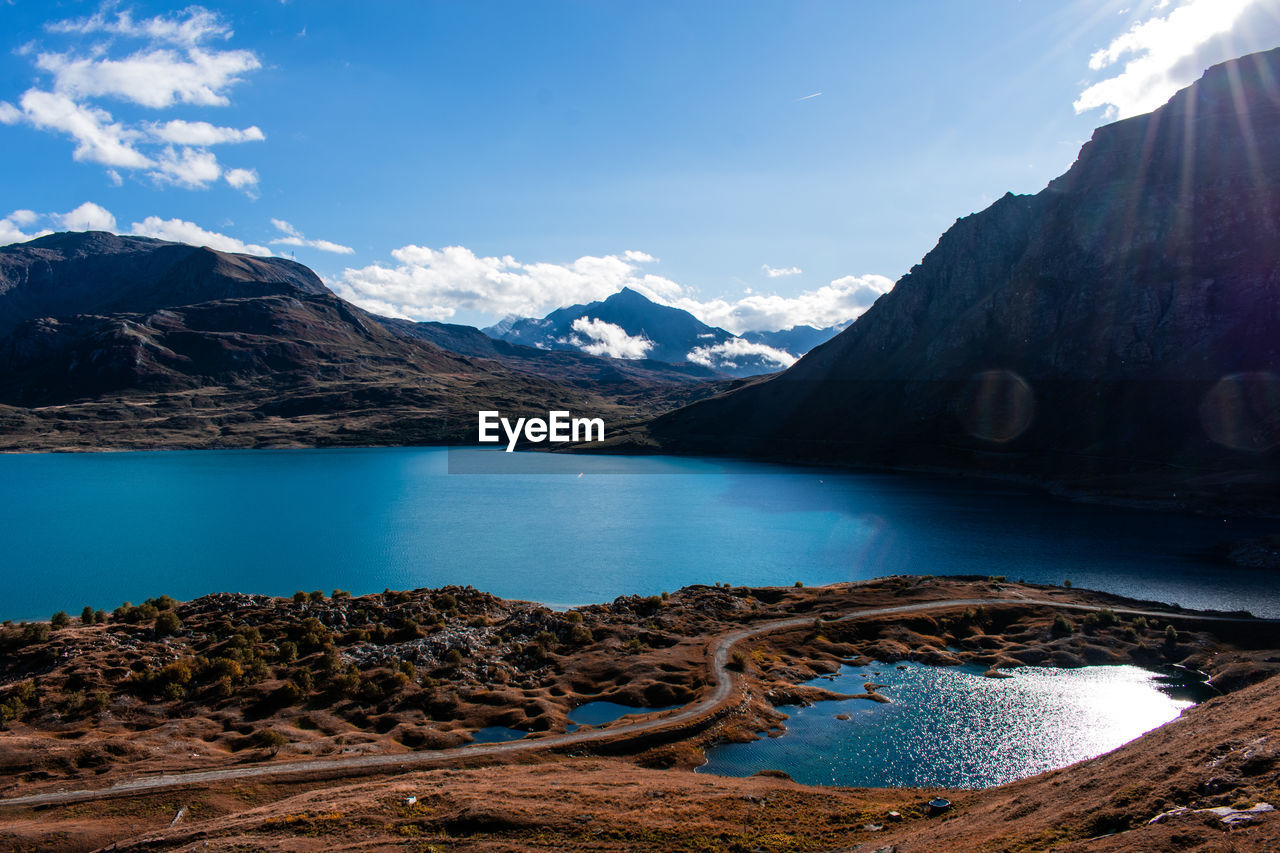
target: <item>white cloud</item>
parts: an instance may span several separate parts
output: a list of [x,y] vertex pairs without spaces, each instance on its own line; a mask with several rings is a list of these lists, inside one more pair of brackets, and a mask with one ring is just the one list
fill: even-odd
[[322,251],[340,254],[354,254],[353,248],[325,240],[313,239],[309,240],[287,221],[273,218],[271,221],[274,227],[286,235],[270,241],[272,245],[286,245],[315,248]]
[[[66,134],[75,141],[74,160],[106,165],[113,184],[122,183],[119,170],[144,170],[158,184],[206,189],[223,174],[223,168],[209,146],[263,140],[265,135],[259,127],[235,128],[217,126],[206,121],[120,122],[94,100],[113,99],[157,110],[179,105],[224,106],[230,103],[229,91],[262,63],[254,52],[210,47],[206,42],[228,40],[233,32],[219,16],[195,5],[177,13],[135,20],[129,11],[118,12],[106,3],[98,13],[86,18],[53,22],[45,27],[51,33],[78,41],[66,50],[39,50],[33,42],[16,52],[33,58],[34,65],[47,79],[24,92],[17,106],[0,100],[0,125],[24,123],[41,130]],[[228,184],[251,193],[253,170],[242,168],[229,171]],[[120,54],[122,42],[141,40],[131,52]]]
[[118,228],[116,218],[110,211],[95,203],[87,201],[69,212],[40,214],[30,210],[16,210],[0,220],[0,245],[26,241],[52,232],[48,227],[33,233],[23,231],[42,221],[61,230],[99,230],[148,237],[197,246],[205,246],[222,251],[267,256],[274,254],[268,247],[243,241],[225,234],[207,230],[194,223],[176,218],[166,220],[156,216],[149,216],[140,222],[134,222],[126,232]]
[[[641,265],[654,262],[652,255],[632,250],[618,255],[584,256],[569,264],[523,263],[511,256],[481,257],[461,245],[437,249],[409,244],[391,253],[395,266],[378,263],[358,269],[348,268],[330,286],[341,296],[369,310],[383,315],[421,320],[447,320],[460,311],[496,318],[511,316],[540,317],[559,307],[602,300],[626,286],[659,303],[687,310],[705,322],[738,334],[750,330],[777,330],[804,324],[823,328],[852,321],[893,285],[891,280],[879,275],[845,276],[825,286],[793,296],[750,293],[737,300],[699,300],[691,289],[664,277],[645,272]],[[289,238],[302,239],[288,223],[275,221],[276,226],[287,235],[279,241],[289,245]]]
[[228,169],[223,175],[228,184],[237,189],[241,189],[248,193],[252,193],[258,184],[259,180],[259,176],[256,170],[240,168]]
[[183,243],[196,246],[206,246],[220,251],[269,256],[273,254],[271,250],[264,246],[244,242],[236,238],[215,232],[207,231],[194,223],[176,218],[163,220],[156,216],[148,216],[141,222],[132,222],[130,234]]
[[690,311],[708,324],[721,327],[736,334],[751,330],[772,331],[803,325],[823,328],[846,323],[858,317],[880,296],[892,287],[893,282],[884,276],[870,274],[861,276],[844,276],[818,289],[805,291],[795,296],[751,293],[734,301],[719,299],[704,302],[688,297],[675,300],[668,304]]
[[188,46],[192,46],[214,38],[228,39],[233,34],[229,27],[215,14],[195,5],[173,16],[158,16],[140,21],[134,21],[129,10],[118,12],[110,18],[105,8],[90,17],[54,22],[45,26],[49,31],[59,33],[73,33],[85,35],[99,33],[146,39]]
[[1125,118],[1150,111],[1164,104],[1173,93],[1194,81],[1207,66],[1235,55],[1236,50],[1228,44],[1220,45],[1213,56],[1196,56],[1208,45],[1235,28],[1244,14],[1257,0],[1185,0],[1166,14],[1136,23],[1126,32],[1090,57],[1089,67],[1096,71],[1111,67],[1127,57],[1121,72],[1085,88],[1073,105],[1077,114],[1104,107],[1104,116],[1109,119]]
[[0,220],[0,246],[28,241],[49,231],[30,233],[24,232],[22,229],[35,223],[39,217],[34,212],[27,210],[16,210]]
[[571,342],[588,354],[625,359],[641,359],[654,346],[653,342],[642,336],[632,336],[619,326],[595,318],[579,317],[572,324],[573,331],[586,337],[587,340],[576,339]]
[[265,140],[265,134],[256,125],[243,129],[216,126],[204,121],[189,122],[184,120],[172,120],[162,124],[156,123],[148,125],[149,134],[159,140],[179,145],[194,146],[208,146],[218,144],[236,143]]
[[78,161],[96,162],[104,165],[134,169],[151,167],[152,161],[133,145],[142,135],[113,120],[111,115],[102,109],[77,103],[64,95],[32,89],[23,94],[21,104],[26,120],[39,129],[60,131],[69,135],[78,142],[72,157]]
[[221,168],[214,154],[205,149],[184,147],[178,152],[172,147],[167,147],[160,155],[155,164],[157,168],[149,173],[156,181],[191,188],[202,188],[217,180],[221,174]]
[[191,47],[183,56],[170,48],[140,51],[118,60],[95,56],[73,56],[68,53],[42,53],[37,56],[36,67],[53,75],[55,91],[78,98],[111,97],[155,109],[182,104],[209,106],[225,106],[231,103],[225,91],[241,81],[243,73],[258,69],[261,63],[251,51],[211,51]]
[[439,250],[411,244],[391,252],[395,265],[374,264],[360,269],[347,268],[332,287],[345,298],[380,314],[417,319],[444,320],[463,310],[497,318],[510,315],[540,316],[565,305],[602,300],[626,286],[664,303],[680,297],[686,290],[671,280],[643,272],[639,266],[652,256],[639,252],[600,256],[584,256],[568,264],[522,263],[510,256],[481,258],[465,247],[451,246]]
[[687,354],[687,361],[713,368],[737,368],[758,359],[781,368],[788,368],[797,361],[795,357],[783,350],[735,337],[719,344],[695,348]]
[[116,220],[113,214],[102,207],[92,202],[85,202],[70,212],[63,214],[56,214],[52,217],[57,224],[65,230],[76,231],[88,231],[93,230],[114,232],[116,228]]
[[763,264],[761,269],[767,277],[774,278],[798,275],[802,273],[802,269],[798,267],[774,268],[767,264]]

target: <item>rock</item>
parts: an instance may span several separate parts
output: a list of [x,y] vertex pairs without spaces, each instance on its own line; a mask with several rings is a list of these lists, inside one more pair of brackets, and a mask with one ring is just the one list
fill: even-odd
[[1178,817],[1187,814],[1191,811],[1188,807],[1183,806],[1163,812],[1150,819],[1147,823],[1150,825],[1160,824],[1172,818]]
[[1257,804],[1250,809],[1242,810],[1229,807],[1218,807],[1196,810],[1195,813],[1216,816],[1224,826],[1230,828],[1255,823],[1261,815],[1275,811],[1271,804],[1263,802]]

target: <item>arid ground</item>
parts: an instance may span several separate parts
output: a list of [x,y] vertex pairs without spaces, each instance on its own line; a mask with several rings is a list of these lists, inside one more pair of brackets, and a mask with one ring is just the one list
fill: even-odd
[[[415,850],[1271,850],[1280,845],[1280,820],[1264,810],[1241,816],[1196,810],[1280,802],[1275,723],[1280,704],[1268,680],[1280,667],[1280,625],[1223,614],[1198,614],[1098,593],[982,579],[894,578],[814,589],[702,586],[560,612],[459,587],[361,596],[304,591],[289,599],[223,593],[180,604],[164,596],[114,611],[0,628],[0,848],[16,850],[162,849]],[[1022,665],[1178,664],[1204,673],[1222,694],[1120,750],[1077,765],[984,791],[809,788],[776,773],[737,780],[693,773],[707,744],[779,733],[786,719],[775,707],[835,696],[804,683],[847,662],[982,663],[992,674]],[[647,721],[632,718],[565,736],[570,710],[600,699],[643,707],[684,706]],[[486,725],[529,731],[514,747],[462,748]],[[955,802],[950,813],[929,817],[923,804],[938,793]],[[34,794],[45,803],[1,804]],[[869,615],[865,612],[906,606],[917,610]],[[167,779],[192,770],[214,776]]]

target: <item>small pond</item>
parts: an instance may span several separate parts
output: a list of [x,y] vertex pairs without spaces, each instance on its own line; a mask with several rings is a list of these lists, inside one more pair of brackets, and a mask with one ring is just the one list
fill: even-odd
[[473,743],[496,743],[517,740],[523,738],[528,732],[502,726],[490,726],[478,730],[472,733]]
[[726,744],[710,748],[701,772],[745,777],[763,769],[780,769],[804,784],[851,786],[938,786],[978,788],[1001,784],[1106,753],[1177,717],[1182,710],[1208,697],[1208,687],[1133,666],[1093,666],[1074,669],[1027,667],[1011,670],[1009,678],[986,678],[983,667],[972,665],[950,667],[875,663],[865,667],[843,666],[834,677],[822,677],[809,683],[843,694],[863,693],[865,681],[883,685],[878,691],[893,701],[887,704],[861,699],[820,702],[808,707],[784,706],[786,734],[743,744]]
[[629,714],[648,714],[672,710],[682,706],[676,705],[657,707],[630,706],[609,701],[599,700],[580,705],[569,713],[570,722],[566,727],[566,731],[573,731],[583,725],[598,726],[613,722]]

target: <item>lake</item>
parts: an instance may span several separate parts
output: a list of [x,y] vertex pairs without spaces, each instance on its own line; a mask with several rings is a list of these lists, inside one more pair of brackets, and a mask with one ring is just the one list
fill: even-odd
[[[1259,573],[1205,563],[1196,554],[1220,540],[1273,533],[1276,524],[1253,520],[1191,517],[1073,504],[1013,488],[941,478],[688,458],[573,456],[432,448],[377,448],[0,455],[0,574],[5,582],[0,618],[30,619],[166,594],[182,599],[220,590],[289,595],[298,590],[343,588],[354,593],[464,583],[503,596],[567,606],[720,581],[746,585],[819,584],[900,573],[1005,575],[1013,579],[1091,587],[1142,598],[1280,617],[1280,587]],[[459,473],[502,469],[516,473]]]
[[809,682],[842,694],[862,693],[864,681],[876,681],[891,704],[855,699],[820,702],[807,707],[786,706],[778,709],[790,715],[783,736],[712,747],[700,772],[743,777],[764,769],[783,770],[801,783],[845,786],[984,787],[1001,784],[1106,753],[1177,717],[1183,709],[1206,697],[1208,688],[1172,683],[1153,672],[1133,666],[1094,666],[1072,669],[1029,667],[1014,669],[1008,679],[984,678],[985,667],[970,665],[950,667],[878,663],[865,667],[843,666],[834,680],[820,679]]

